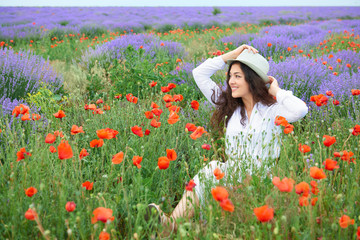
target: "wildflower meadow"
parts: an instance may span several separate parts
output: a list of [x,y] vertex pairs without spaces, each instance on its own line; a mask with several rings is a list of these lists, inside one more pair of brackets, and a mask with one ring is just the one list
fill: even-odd
[[[205,207],[195,209],[195,218],[177,218],[178,230],[164,239],[360,239],[360,168],[357,160],[360,156],[360,7],[320,7],[232,8],[228,7],[160,8],[39,8],[1,7],[0,50],[0,239],[160,239],[164,228],[156,218],[146,221],[144,216],[149,202],[159,204],[166,214],[170,214],[186,191],[193,191],[195,174],[212,160],[227,162],[224,135],[211,128],[210,121],[214,108],[201,93],[193,79],[192,70],[208,58],[221,55],[244,44],[253,46],[270,62],[269,74],[277,79],[281,88],[290,90],[308,105],[310,111],[302,120],[291,124],[281,116],[276,117],[275,124],[282,129],[280,157],[272,160],[270,171],[259,170],[250,175],[246,171],[245,162],[239,159],[239,165],[243,167],[241,178],[228,183],[229,176],[216,169],[213,177],[218,183],[207,191]],[[225,88],[225,69],[216,73],[211,79]]]

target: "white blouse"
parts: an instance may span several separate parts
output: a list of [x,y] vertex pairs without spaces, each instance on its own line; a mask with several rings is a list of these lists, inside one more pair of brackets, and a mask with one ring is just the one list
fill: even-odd
[[[260,103],[256,103],[249,120],[248,118],[244,127],[240,122],[241,118],[240,107],[235,110],[228,123],[226,130],[225,142],[226,148],[226,152],[230,159],[228,160],[241,160],[248,159],[251,161],[245,161],[251,164],[248,168],[252,168],[254,164],[259,167],[262,161],[271,158],[275,158],[279,157],[280,151],[280,142],[279,140],[282,128],[274,124],[275,118],[278,115],[286,118],[288,122],[294,122],[305,116],[308,112],[308,108],[302,100],[294,96],[291,91],[281,90],[277,92],[276,96],[277,102],[269,107]],[[196,83],[209,102],[213,105],[215,104],[211,101],[212,90],[215,89],[215,100],[218,96],[220,90],[216,83],[210,78],[215,72],[224,68],[225,64],[221,56],[207,59],[207,60],[192,71]],[[246,117],[248,115],[245,110]]]

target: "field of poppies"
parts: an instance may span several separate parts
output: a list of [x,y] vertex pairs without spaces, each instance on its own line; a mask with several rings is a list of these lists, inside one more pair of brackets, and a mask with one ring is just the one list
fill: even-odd
[[[234,179],[229,183],[229,178],[218,169],[213,172],[218,184],[209,189],[205,208],[195,210],[195,218],[177,218],[178,231],[171,234],[169,239],[360,239],[360,168],[357,163],[360,153],[360,8],[247,8],[1,8],[0,53],[0,237],[4,239],[157,239],[164,228],[154,221],[144,221],[147,204],[154,202],[160,205],[164,212],[170,214],[185,191],[193,191],[195,174],[212,160],[227,161],[224,135],[214,130],[209,123],[214,109],[197,87],[192,76],[192,70],[208,58],[223,54],[243,44],[252,45],[270,61],[270,74],[277,79],[281,88],[292,91],[308,105],[309,113],[300,121],[290,124],[281,116],[276,117],[275,124],[283,130],[281,156],[273,161],[270,173],[260,169],[251,175],[246,174],[246,163],[238,161],[243,170],[242,179]],[[211,79],[225,88],[225,70],[216,73]],[[240,13],[234,17],[234,9]]]

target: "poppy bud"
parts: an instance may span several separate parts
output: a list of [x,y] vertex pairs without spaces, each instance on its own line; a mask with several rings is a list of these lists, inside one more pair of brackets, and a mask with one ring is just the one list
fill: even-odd
[[75,210],[76,206],[76,204],[72,201],[70,201],[66,203],[65,208],[68,212],[73,212]]

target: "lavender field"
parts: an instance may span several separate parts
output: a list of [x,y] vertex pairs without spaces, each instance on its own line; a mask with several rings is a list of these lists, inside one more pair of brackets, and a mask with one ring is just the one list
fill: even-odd
[[[157,221],[144,221],[147,204],[154,202],[159,204],[166,214],[170,214],[185,191],[192,191],[191,183],[195,174],[213,160],[224,162],[228,159],[225,151],[226,139],[209,125],[214,108],[203,96],[193,79],[192,70],[207,59],[224,54],[244,44],[254,46],[270,62],[269,74],[277,79],[281,88],[290,90],[307,104],[310,112],[301,120],[291,124],[277,120],[273,123],[283,130],[280,157],[272,160],[270,173],[260,169],[249,175],[243,160],[241,180],[214,171],[217,187],[232,186],[224,188],[228,197],[220,201],[216,193],[220,188],[209,188],[205,209],[195,208],[195,218],[177,218],[178,230],[166,237],[170,239],[360,239],[360,168],[357,162],[360,152],[360,7],[248,7],[238,8],[222,7],[72,8],[30,7],[0,7],[0,237],[4,239],[158,239],[164,229]],[[211,78],[225,89],[226,69],[217,73]]]

